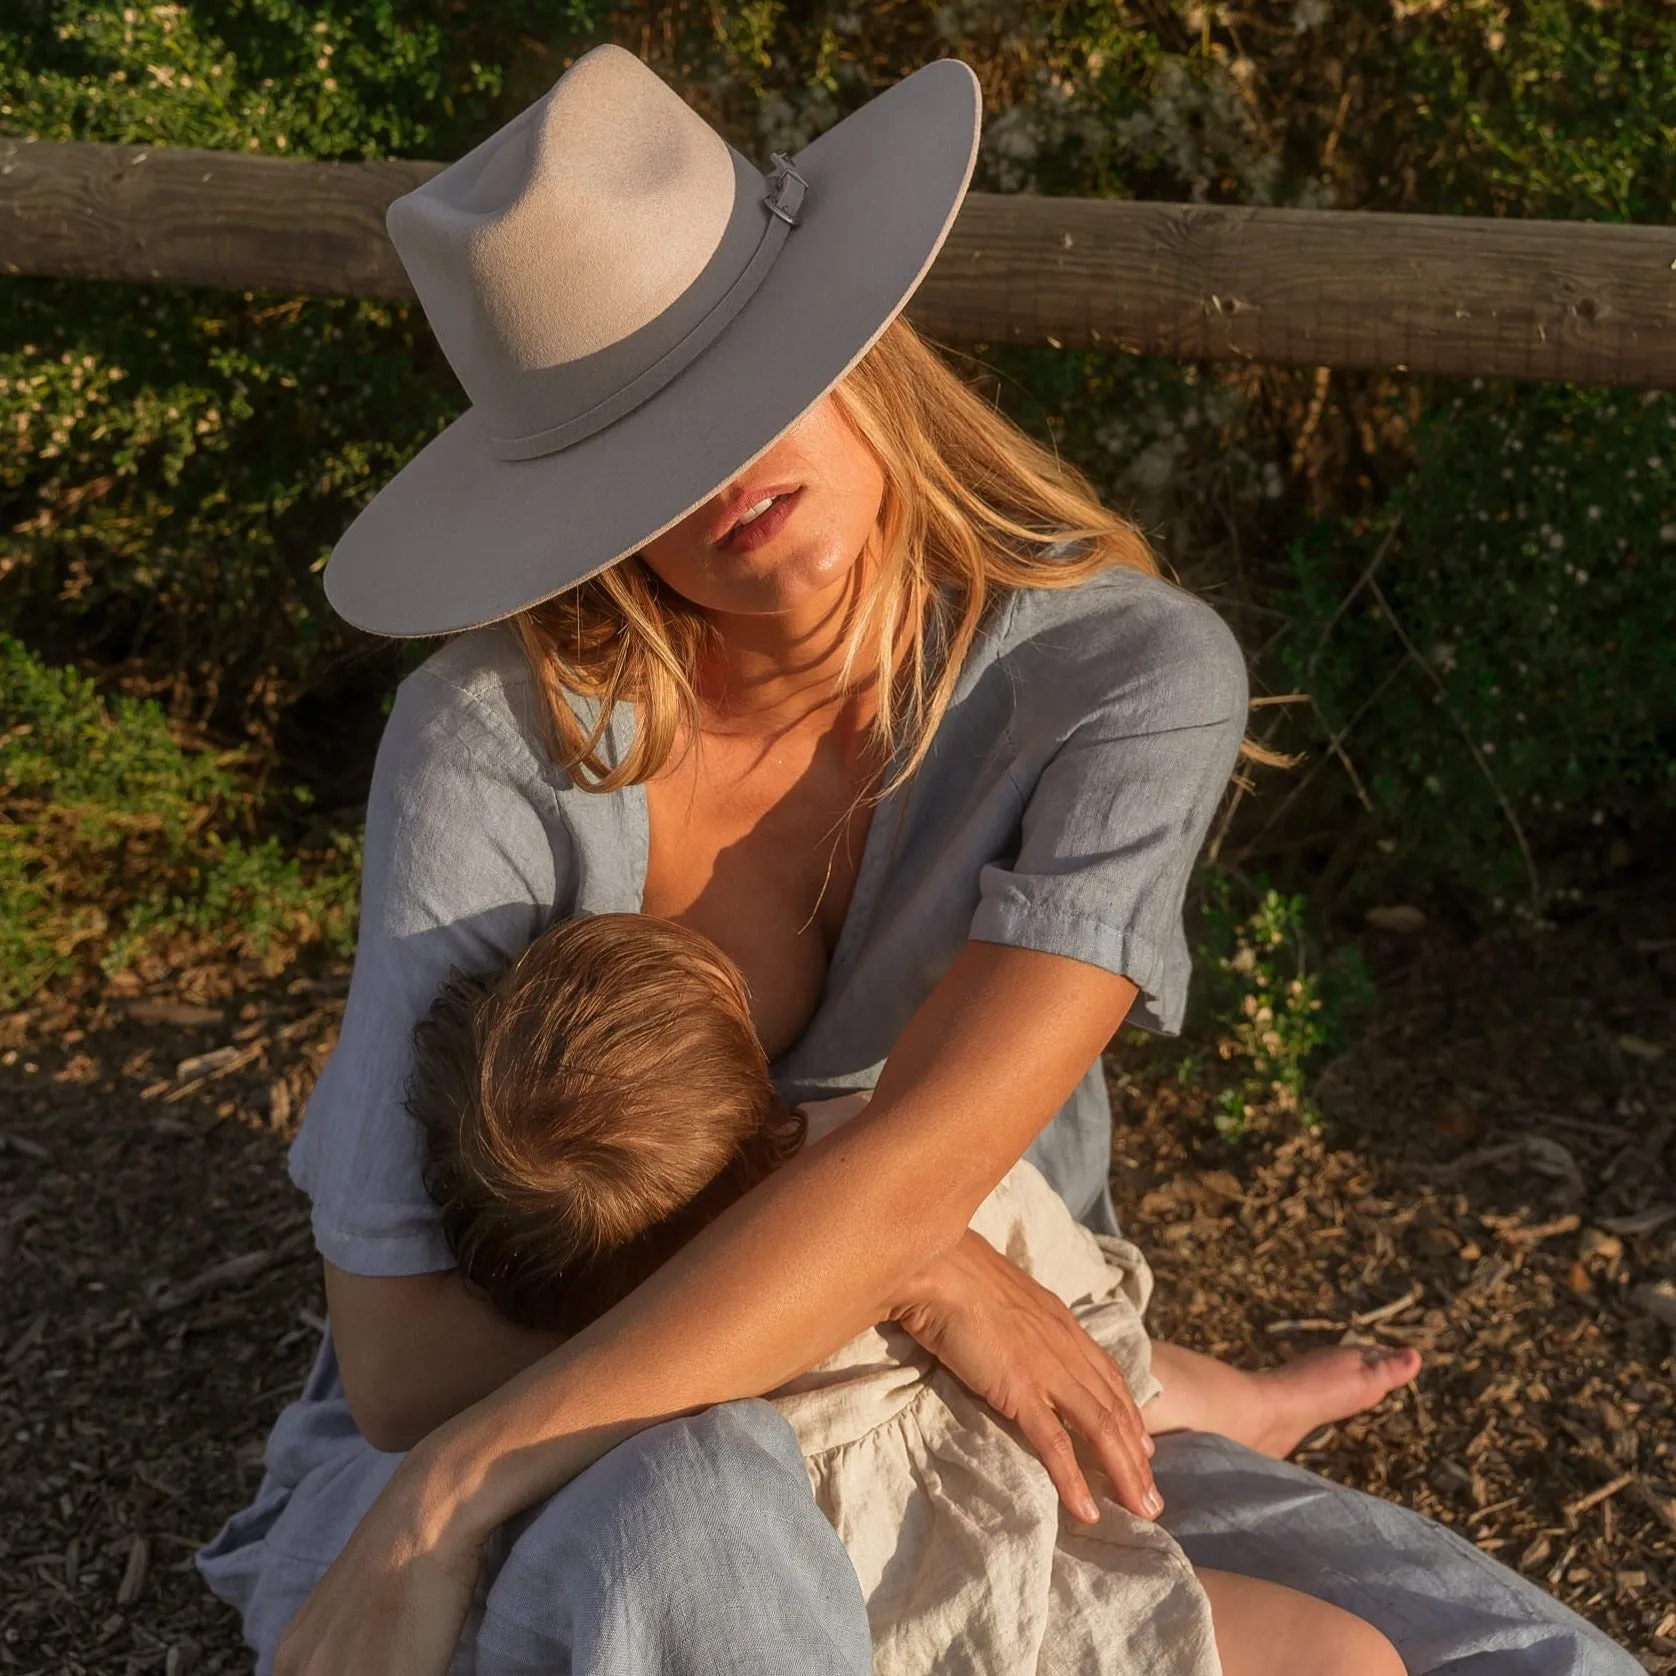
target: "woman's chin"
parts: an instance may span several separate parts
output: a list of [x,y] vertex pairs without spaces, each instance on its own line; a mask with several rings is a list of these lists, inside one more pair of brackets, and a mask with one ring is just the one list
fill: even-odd
[[712,557],[704,598],[694,602],[708,609],[730,615],[749,616],[782,615],[800,611],[839,592],[855,568],[855,557],[839,558],[820,547],[787,542],[784,548],[774,542],[757,551],[735,555],[723,552]]

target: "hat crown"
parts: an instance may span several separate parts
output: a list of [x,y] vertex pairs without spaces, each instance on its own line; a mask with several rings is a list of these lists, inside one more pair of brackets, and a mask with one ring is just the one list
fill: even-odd
[[508,381],[574,363],[619,343],[655,320],[701,277],[722,241],[734,211],[736,172],[731,147],[653,72],[620,46],[603,45],[580,58],[542,99],[454,164],[390,206],[388,228],[444,354],[492,427],[500,409],[514,429],[527,421]]
[[510,617],[618,562],[685,517],[756,459],[856,364],[898,315],[940,251],[971,177],[982,107],[976,75],[958,60],[937,60],[895,84],[766,171],[739,153],[626,52],[602,46],[578,61],[547,97],[387,212],[391,234],[437,336],[475,405],[428,442],[367,505],[334,549],[324,577],[328,599],[348,621],[381,634],[434,636]]

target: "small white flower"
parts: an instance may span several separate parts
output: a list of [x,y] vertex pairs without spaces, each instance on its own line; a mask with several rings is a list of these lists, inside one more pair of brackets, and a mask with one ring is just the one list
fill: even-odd
[[1559,531],[1550,532],[1548,539],[1551,549],[1557,552],[1563,550],[1565,546],[1565,538]]
[[1590,505],[1587,509],[1587,516],[1589,520],[1594,521],[1599,520],[1602,515],[1602,508],[1597,505]]

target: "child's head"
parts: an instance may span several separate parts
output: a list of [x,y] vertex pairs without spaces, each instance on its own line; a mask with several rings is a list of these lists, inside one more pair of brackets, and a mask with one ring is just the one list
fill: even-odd
[[427,1135],[426,1180],[461,1272],[511,1320],[574,1333],[623,1297],[733,1200],[799,1148],[804,1122],[780,1106],[751,1020],[746,987],[736,967],[708,939],[670,922],[635,913],[568,920],[549,929],[503,972],[476,977],[455,974],[415,1034],[417,1066],[407,1103]]

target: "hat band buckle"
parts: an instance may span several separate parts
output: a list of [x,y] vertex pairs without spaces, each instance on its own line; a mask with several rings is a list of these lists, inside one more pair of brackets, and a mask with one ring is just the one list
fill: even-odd
[[776,151],[770,155],[773,166],[770,176],[770,188],[763,201],[773,215],[786,222],[788,226],[795,226],[804,197],[808,189],[808,182],[795,168],[789,156],[783,152]]

